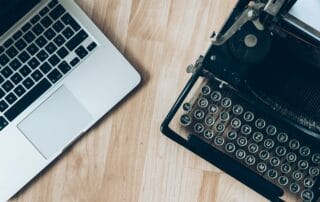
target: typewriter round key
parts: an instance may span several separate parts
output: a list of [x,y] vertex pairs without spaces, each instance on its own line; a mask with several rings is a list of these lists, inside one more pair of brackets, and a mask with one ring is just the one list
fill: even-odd
[[280,165],[280,159],[277,157],[272,157],[270,160],[270,165],[274,167],[276,167]]
[[285,133],[282,132],[278,134],[277,139],[280,143],[286,143],[288,140],[288,135]]
[[258,143],[260,143],[263,139],[264,137],[262,133],[260,132],[254,132],[253,136],[253,140]]
[[222,97],[221,93],[217,91],[213,91],[211,95],[211,97],[212,101],[216,102],[220,101]]
[[241,128],[241,133],[245,135],[249,135],[250,134],[252,130],[250,126],[248,125],[243,125]]
[[277,130],[278,129],[274,126],[272,125],[268,125],[270,126],[267,126],[266,131],[267,134],[271,136],[274,136],[276,134]]
[[246,155],[245,162],[246,164],[251,166],[255,164],[256,160],[254,156],[250,155],[248,155],[247,157]]
[[292,140],[290,140],[289,143],[289,148],[293,150],[295,150],[299,149],[300,145],[300,142],[298,140],[294,139]]
[[220,119],[223,121],[228,121],[230,116],[228,112],[221,112],[220,115]]
[[308,169],[309,165],[308,161],[304,160],[300,160],[298,163],[298,168],[302,170],[304,170]]
[[194,113],[194,117],[198,120],[202,120],[204,118],[205,114],[202,110],[196,110]]
[[313,154],[312,158],[312,162],[317,165],[320,165],[320,154],[316,153],[317,154]]
[[248,147],[248,151],[253,154],[257,153],[258,149],[259,151],[259,146],[257,144],[253,143],[251,143]]
[[310,167],[309,171],[309,175],[313,177],[317,177],[318,176],[320,172],[319,168],[315,167]]
[[221,123],[220,123],[216,125],[216,131],[219,132],[224,132],[225,128],[225,126]]
[[297,157],[295,153],[291,152],[286,155],[286,160],[291,163],[295,162],[297,159]]
[[273,140],[271,139],[266,139],[264,142],[264,147],[268,149],[272,149],[273,148],[275,144]]
[[248,122],[250,122],[254,120],[254,114],[252,112],[248,111],[249,112],[245,112],[244,115],[244,120]]
[[274,179],[276,179],[278,176],[278,172],[276,170],[272,169],[270,169],[267,173],[269,178]]
[[215,122],[215,118],[211,116],[209,116],[205,118],[205,124],[208,126],[213,126]]
[[180,121],[181,125],[185,126],[189,126],[191,124],[192,120],[190,116],[186,114],[185,114],[181,116]]
[[304,186],[308,188],[312,188],[313,187],[315,183],[313,179],[309,178],[305,178],[304,181]]
[[232,102],[230,98],[223,98],[221,101],[221,106],[225,108],[227,108],[231,106]]
[[207,85],[203,86],[201,89],[201,93],[204,95],[209,95],[211,91],[211,88]]
[[283,186],[285,186],[289,183],[289,179],[288,178],[284,176],[280,176],[278,179],[278,183]]
[[202,133],[204,131],[204,127],[201,123],[197,123],[194,125],[194,129],[196,133]]
[[240,105],[234,105],[233,108],[233,113],[236,115],[241,115],[243,112],[243,107]]
[[234,152],[236,148],[234,144],[232,143],[227,143],[225,146],[225,150],[229,153],[233,153]]
[[214,135],[212,131],[210,130],[205,130],[204,135],[205,138],[208,139],[212,139]]
[[182,108],[183,108],[184,111],[189,112],[191,109],[191,104],[189,103],[184,103]]
[[303,175],[301,171],[297,171],[297,170],[292,173],[292,178],[296,181],[300,181],[302,179]]
[[244,150],[240,149],[236,151],[236,158],[240,159],[240,160],[245,158],[246,156],[246,152]]
[[265,120],[261,119],[257,119],[255,123],[255,126],[259,129],[263,129],[266,125],[266,124]]
[[198,106],[202,108],[207,108],[209,104],[209,101],[205,98],[200,98],[198,101]]
[[301,156],[305,157],[309,156],[311,151],[310,152],[310,148],[306,146],[302,146],[299,151],[299,152]]
[[222,146],[223,145],[225,141],[223,137],[219,136],[218,136],[214,139],[214,143],[218,146]]
[[290,185],[290,191],[293,193],[298,193],[300,190],[300,185],[296,183],[294,183]]
[[248,141],[247,142],[247,138],[243,137],[239,137],[237,140],[237,144],[242,147],[247,145]]
[[270,155],[270,153],[268,151],[264,150],[263,150],[259,153],[259,157],[261,160],[265,160],[264,161],[269,159]]
[[236,118],[235,118],[231,120],[231,124],[232,128],[237,129],[241,126],[241,122],[240,119]]
[[278,146],[276,149],[276,155],[277,155],[281,157],[285,155],[286,153],[286,148],[283,146]]
[[264,163],[261,162],[257,164],[257,171],[261,173],[264,173],[267,169],[267,165]]
[[228,131],[227,138],[230,140],[235,140],[237,137],[237,132],[235,131],[230,131],[229,133]]
[[214,105],[211,105],[209,108],[209,112],[213,114],[217,114],[218,110],[219,110],[218,106]]
[[286,164],[282,164],[281,168],[281,172],[285,173],[286,174],[290,172],[291,170],[291,166],[289,164],[285,163]]
[[304,201],[312,201],[314,198],[314,193],[310,190],[305,190],[301,192],[301,199]]

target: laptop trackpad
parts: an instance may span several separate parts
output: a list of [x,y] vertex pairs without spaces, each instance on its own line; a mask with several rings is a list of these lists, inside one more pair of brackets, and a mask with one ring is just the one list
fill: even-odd
[[17,126],[27,138],[38,150],[43,156],[47,159],[61,151],[71,141],[92,123],[92,117],[87,110],[83,107],[66,87],[62,87],[43,103],[23,121]]

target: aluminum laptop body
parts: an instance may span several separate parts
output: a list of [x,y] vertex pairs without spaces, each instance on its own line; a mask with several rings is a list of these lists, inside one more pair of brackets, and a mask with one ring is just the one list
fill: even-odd
[[[0,90],[6,93],[0,100],[1,116],[0,147],[0,201],[8,200],[55,159],[72,143],[84,133],[122,99],[139,84],[141,79],[139,75],[120,53],[77,5],[72,0],[60,1],[51,1],[43,0],[34,4],[31,10],[22,17],[7,31],[0,36]],[[0,0],[0,4],[11,2],[4,0]],[[35,34],[43,32],[40,37]],[[3,75],[10,75],[6,79]],[[41,47],[45,43],[49,44]],[[20,0],[10,1],[17,2]],[[33,96],[37,96],[36,100]]]

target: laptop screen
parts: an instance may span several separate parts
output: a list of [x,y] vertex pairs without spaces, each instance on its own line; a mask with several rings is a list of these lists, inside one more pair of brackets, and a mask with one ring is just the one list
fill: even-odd
[[4,33],[22,17],[29,11],[38,3],[41,1],[39,0],[0,0],[0,36]]

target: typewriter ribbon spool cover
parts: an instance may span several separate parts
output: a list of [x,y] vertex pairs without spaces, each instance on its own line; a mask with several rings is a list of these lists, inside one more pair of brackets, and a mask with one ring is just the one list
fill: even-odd
[[[307,36],[293,24],[287,14],[296,1],[280,1],[240,1],[235,8],[222,31],[225,35],[214,34],[215,39],[205,56],[199,59],[193,69],[193,75],[166,118],[162,125],[162,132],[166,135],[220,168],[271,200],[276,200],[280,198],[287,201],[319,201],[320,173],[320,150],[319,146],[320,136],[320,54],[319,42],[313,37]],[[244,12],[249,12],[251,7],[262,13],[253,13],[257,17],[247,18],[242,16]],[[242,172],[234,172],[231,167],[238,165]],[[270,2],[281,5],[278,10],[271,6]],[[194,138],[200,141],[199,145],[194,144]],[[232,31],[237,23],[242,26]],[[253,178],[257,182],[249,182]],[[214,153],[209,153],[210,147]]]

